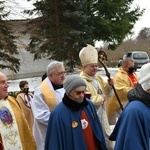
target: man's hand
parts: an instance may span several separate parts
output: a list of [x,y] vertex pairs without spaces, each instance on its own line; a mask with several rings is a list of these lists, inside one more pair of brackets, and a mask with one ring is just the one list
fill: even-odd
[[114,83],[113,79],[109,78],[111,79],[108,79],[108,83],[110,86],[114,85]]

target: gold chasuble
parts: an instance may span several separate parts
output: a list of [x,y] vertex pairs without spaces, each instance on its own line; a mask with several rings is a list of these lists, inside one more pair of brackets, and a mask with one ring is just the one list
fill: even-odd
[[13,98],[9,96],[5,99],[1,99],[0,102],[0,146],[1,150],[30,150],[28,149],[36,150],[36,146],[32,135],[26,120],[23,112],[18,102]]
[[48,106],[50,110],[51,112],[56,105],[57,105],[56,96],[54,92],[55,91],[52,91],[48,85],[48,82],[47,84],[46,80],[45,80],[41,83],[40,88],[42,92],[43,98],[45,102]]

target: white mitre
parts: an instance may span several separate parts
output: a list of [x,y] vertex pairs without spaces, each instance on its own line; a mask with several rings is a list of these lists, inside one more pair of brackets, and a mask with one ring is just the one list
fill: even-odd
[[88,65],[89,64],[98,63],[98,53],[96,49],[91,45],[88,44],[86,47],[82,48],[80,52],[79,53],[79,57],[82,64],[82,66]]

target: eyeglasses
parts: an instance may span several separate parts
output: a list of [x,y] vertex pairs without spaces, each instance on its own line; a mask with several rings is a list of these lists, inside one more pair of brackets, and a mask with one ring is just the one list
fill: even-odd
[[98,65],[89,65],[90,68],[98,68]]
[[66,75],[66,72],[64,71],[62,72],[56,73],[52,73],[58,76]]
[[74,92],[78,95],[85,94],[85,91],[76,91]]

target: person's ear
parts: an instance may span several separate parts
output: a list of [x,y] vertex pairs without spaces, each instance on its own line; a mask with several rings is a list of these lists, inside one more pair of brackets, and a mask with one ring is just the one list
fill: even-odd
[[149,94],[150,94],[150,90],[149,88],[146,92]]

